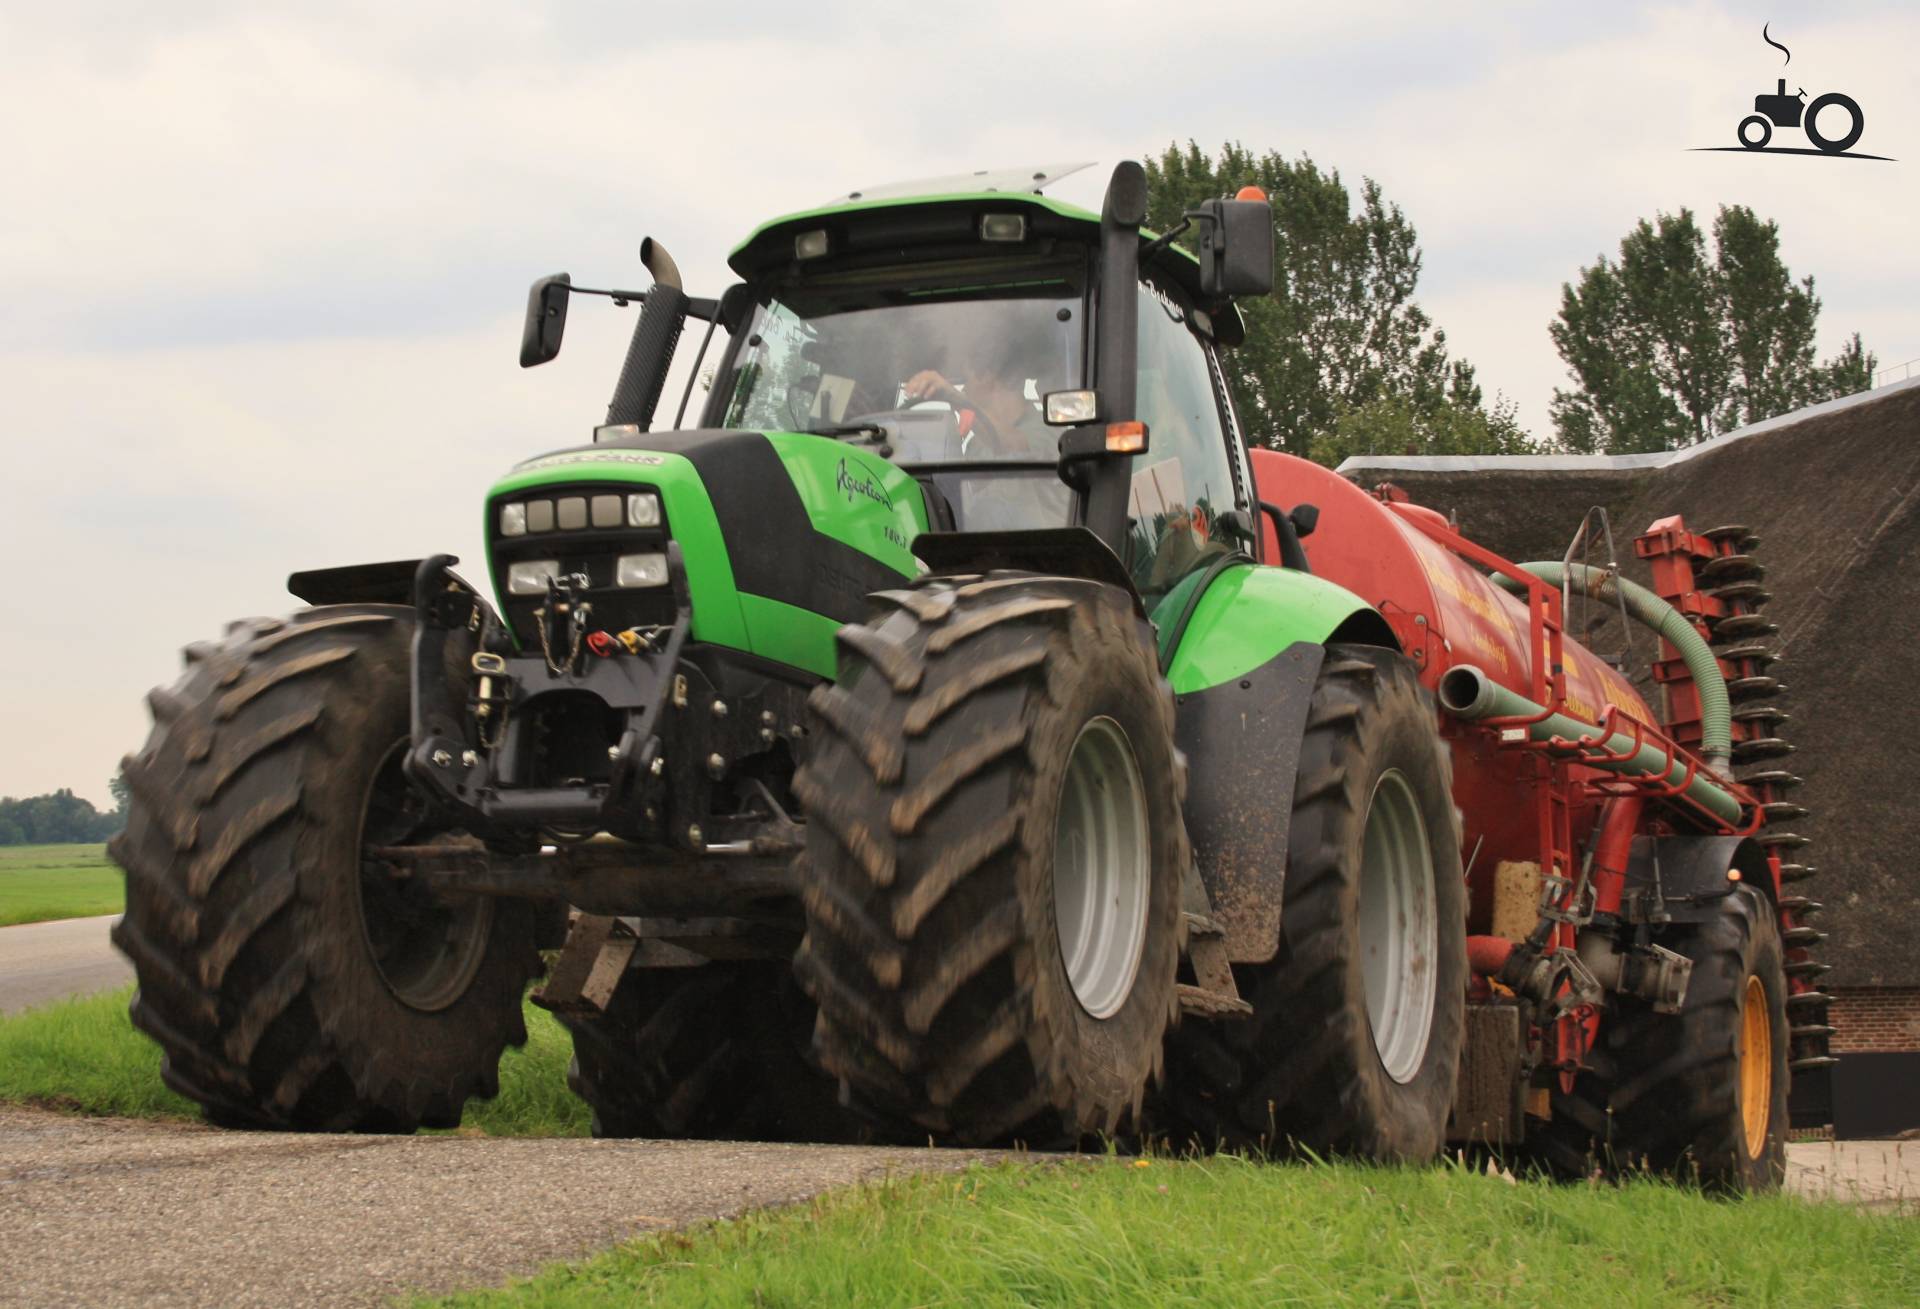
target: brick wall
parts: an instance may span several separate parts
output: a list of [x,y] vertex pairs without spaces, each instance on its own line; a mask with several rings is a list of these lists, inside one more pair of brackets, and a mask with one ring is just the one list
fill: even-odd
[[1827,1021],[1838,1030],[1829,1040],[1833,1054],[1920,1051],[1920,987],[1854,988],[1833,988]]

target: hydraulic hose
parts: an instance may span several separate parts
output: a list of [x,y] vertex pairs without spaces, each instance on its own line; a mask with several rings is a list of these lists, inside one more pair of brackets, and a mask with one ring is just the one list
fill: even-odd
[[[1708,767],[1725,774],[1731,754],[1731,709],[1725,681],[1716,656],[1689,620],[1656,594],[1627,579],[1588,565],[1566,565],[1559,562],[1528,562],[1517,565],[1557,589],[1567,585],[1605,603],[1616,603],[1615,585],[1629,615],[1677,648],[1699,693],[1701,708],[1701,753]],[[1490,580],[1517,595],[1526,589],[1519,580],[1495,573]]]
[[[1499,684],[1475,666],[1462,664],[1449,669],[1440,679],[1437,696],[1444,710],[1469,720],[1493,717],[1535,719],[1527,729],[1533,740],[1544,742],[1557,738],[1568,742],[1597,735],[1599,726],[1560,714],[1546,714],[1545,708]],[[1624,774],[1657,777],[1670,786],[1679,786],[1687,779],[1688,763],[1670,758],[1665,750],[1642,744],[1618,731],[1603,742],[1598,742],[1579,760],[1593,767]],[[1737,827],[1741,819],[1740,805],[1725,789],[1698,770],[1683,790],[1688,798],[1714,814],[1730,827]],[[1596,757],[1602,751],[1619,759]]]

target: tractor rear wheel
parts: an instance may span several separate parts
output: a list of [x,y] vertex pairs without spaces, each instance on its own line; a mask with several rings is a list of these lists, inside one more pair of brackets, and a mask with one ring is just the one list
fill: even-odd
[[502,1047],[525,1042],[521,993],[538,968],[531,906],[507,901],[443,902],[366,855],[370,847],[423,841],[441,833],[400,771],[409,733],[410,611],[384,606],[344,604],[233,624],[223,642],[190,646],[182,679],[148,696],[156,725],[144,749],[122,762],[131,795],[126,828],[108,847],[127,875],[127,906],[112,938],[137,969],[131,1020],[163,1048],[162,1079],[220,1123],[312,1130],[404,1131],[457,1124],[469,1096],[493,1096]]
[[1157,666],[1151,630],[1122,591],[1088,581],[999,572],[983,578],[943,578],[880,596],[892,612],[840,631],[841,679],[812,696],[812,753],[795,782],[807,815],[806,935],[795,965],[820,1010],[814,1045],[822,1063],[842,1080],[848,1100],[871,1113],[958,1141],[1068,1142],[1135,1122],[1148,1084],[1161,1069],[1163,1037],[1176,1012],[1175,971],[1185,930],[1178,892],[1190,857],[1181,813],[1186,771],[1173,742],[1173,697]]
[[1237,986],[1255,1012],[1238,1024],[1188,1024],[1175,1035],[1169,1080],[1177,1133],[1215,1144],[1271,1149],[1300,1148],[1380,1160],[1417,1160],[1435,1157],[1443,1143],[1464,1033],[1465,901],[1449,756],[1437,732],[1435,706],[1404,656],[1371,646],[1331,645],[1315,686],[1295,783],[1279,947],[1270,963],[1234,966]]
[[1674,929],[1660,942],[1694,962],[1682,1012],[1662,1015],[1639,1001],[1624,998],[1604,1019],[1591,1072],[1582,1074],[1571,1096],[1555,1092],[1544,1160],[1557,1172],[1632,1171],[1645,1168],[1719,1192],[1738,1193],[1775,1190],[1784,1176],[1790,1081],[1783,950],[1772,907],[1763,894],[1738,886],[1705,923]]
[[560,1016],[573,1035],[574,1055],[568,1073],[569,1085],[592,1109],[594,1137],[686,1138],[771,1141],[840,1141],[859,1136],[852,1118],[838,1104],[836,1083],[811,1063],[805,1052],[811,1035],[813,1008],[796,986],[789,965],[776,961],[635,970],[622,979],[605,1013],[597,1017]]

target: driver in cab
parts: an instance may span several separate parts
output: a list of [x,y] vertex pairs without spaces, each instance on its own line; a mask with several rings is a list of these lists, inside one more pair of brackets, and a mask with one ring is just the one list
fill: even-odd
[[1055,459],[1058,454],[1058,433],[1047,426],[1037,405],[1026,396],[1027,374],[1043,346],[1003,320],[970,324],[946,339],[943,363],[948,372],[932,366],[917,371],[901,385],[904,405],[933,402],[949,405],[961,429],[962,451],[969,458]]

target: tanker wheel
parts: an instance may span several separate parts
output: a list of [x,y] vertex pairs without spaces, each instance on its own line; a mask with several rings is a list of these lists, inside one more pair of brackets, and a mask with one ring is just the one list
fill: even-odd
[[[1742,146],[1750,150],[1764,149],[1771,137],[1772,125],[1766,117],[1756,114],[1742,120],[1737,129],[1737,138]],[[1749,128],[1757,128],[1757,137],[1750,135]]]
[[1465,900],[1449,758],[1437,732],[1435,705],[1402,655],[1373,647],[1332,645],[1314,688],[1294,791],[1279,947],[1270,963],[1234,965],[1236,983],[1255,1013],[1241,1023],[1184,1025],[1174,1038],[1170,1101],[1180,1134],[1213,1144],[1265,1149],[1294,1147],[1379,1160],[1419,1160],[1436,1156],[1443,1144],[1464,1033]]
[[1604,1018],[1592,1072],[1581,1075],[1572,1096],[1553,1093],[1554,1128],[1542,1153],[1555,1171],[1629,1173],[1644,1168],[1716,1191],[1732,1193],[1776,1190],[1784,1175],[1790,1081],[1782,945],[1770,904],[1760,893],[1742,886],[1721,901],[1712,920],[1671,931],[1660,941],[1695,964],[1681,1014],[1662,1014],[1626,998]]
[[592,1109],[592,1134],[597,1137],[693,1138],[771,1141],[845,1141],[862,1135],[838,1102],[836,1083],[813,1065],[806,1054],[814,1013],[785,962],[742,962],[634,971],[622,979],[604,1016],[560,1016],[572,1033],[574,1053],[568,1072],[568,1084]]
[[[1852,147],[1860,138],[1864,129],[1864,116],[1857,103],[1850,97],[1841,93],[1827,93],[1817,98],[1808,105],[1803,120],[1804,132],[1817,148],[1828,153],[1841,153]],[[1849,129],[1842,136],[1831,138],[1824,136],[1818,131],[1818,117],[1821,109],[1834,106],[1845,111],[1850,117]]]
[[985,578],[943,578],[879,597],[894,608],[871,624],[841,629],[841,680],[811,697],[813,752],[795,781],[807,814],[806,936],[794,964],[820,1009],[814,1044],[821,1063],[841,1079],[846,1101],[879,1118],[959,1141],[1069,1142],[1136,1122],[1148,1083],[1161,1070],[1163,1037],[1176,1012],[1175,973],[1185,931],[1178,890],[1190,857],[1181,812],[1186,769],[1173,744],[1173,698],[1157,667],[1151,630],[1122,591],[1086,581],[997,572]]
[[347,604],[232,624],[224,641],[188,647],[183,677],[148,696],[155,724],[145,748],[122,762],[131,794],[126,829],[108,847],[127,877],[127,907],[112,937],[134,964],[138,981],[130,1018],[163,1049],[162,1079],[219,1123],[309,1130],[400,1130],[457,1124],[467,1098],[494,1095],[501,1048],[526,1041],[520,994],[538,967],[530,905],[482,900],[443,903],[364,854],[369,847],[428,839],[439,833],[400,772],[409,731],[410,612],[385,606]]

